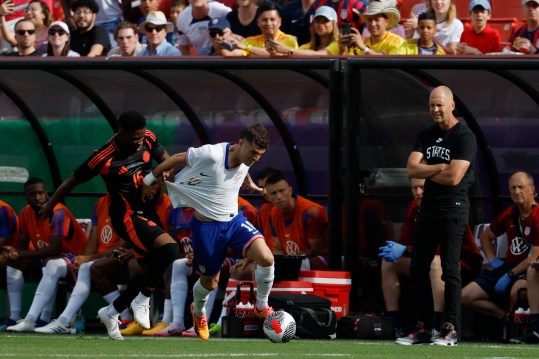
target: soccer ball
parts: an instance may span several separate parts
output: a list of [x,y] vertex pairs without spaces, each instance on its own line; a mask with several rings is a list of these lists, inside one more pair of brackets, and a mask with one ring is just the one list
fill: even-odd
[[263,330],[266,337],[271,341],[275,343],[285,343],[289,341],[294,337],[296,330],[296,323],[293,317],[289,313],[279,310],[281,311],[276,311],[268,316],[264,321],[263,326]]

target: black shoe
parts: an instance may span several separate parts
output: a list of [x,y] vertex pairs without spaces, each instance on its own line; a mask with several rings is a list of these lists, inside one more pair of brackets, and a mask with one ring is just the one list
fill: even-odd
[[439,337],[433,342],[433,345],[444,346],[456,346],[457,344],[457,333],[453,325],[449,323],[444,323],[442,330]]
[[510,339],[510,342],[516,344],[538,344],[539,342],[539,333],[530,330],[523,335],[519,337],[513,338]]

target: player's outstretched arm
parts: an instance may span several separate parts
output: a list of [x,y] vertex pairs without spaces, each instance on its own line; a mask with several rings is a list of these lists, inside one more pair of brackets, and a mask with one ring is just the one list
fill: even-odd
[[175,166],[180,164],[185,166],[187,163],[187,152],[181,152],[168,157],[156,167],[152,171],[152,172],[145,176],[144,180],[144,184],[149,186],[154,182],[156,178],[160,177],[164,172],[172,170]]
[[72,174],[65,180],[55,192],[51,198],[46,203],[41,206],[39,213],[42,218],[47,218],[51,217],[53,209],[57,203],[69,193],[80,183]]

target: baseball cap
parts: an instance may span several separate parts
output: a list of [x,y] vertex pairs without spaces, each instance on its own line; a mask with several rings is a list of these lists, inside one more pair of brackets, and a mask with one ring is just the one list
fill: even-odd
[[332,7],[326,6],[320,6],[316,11],[314,15],[314,19],[315,18],[319,16],[322,16],[331,21],[338,21],[336,12]]
[[61,28],[68,34],[70,34],[69,28],[67,24],[61,21],[54,21],[49,25],[49,29],[54,28],[52,27],[57,26]]
[[477,6],[481,6],[483,9],[491,11],[491,5],[488,0],[472,0],[469,5],[469,12],[470,12]]
[[228,20],[227,19],[223,17],[224,18],[214,18],[210,20],[208,27],[208,31],[214,29],[221,30],[221,31],[225,29],[226,28],[230,28],[231,26]]
[[539,4],[539,0],[522,0],[522,5],[524,5],[528,3],[529,2],[534,2],[538,4]]

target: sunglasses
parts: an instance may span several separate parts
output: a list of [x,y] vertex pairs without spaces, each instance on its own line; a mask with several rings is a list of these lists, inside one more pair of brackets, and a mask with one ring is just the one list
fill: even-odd
[[210,37],[215,38],[217,35],[222,36],[224,35],[224,32],[222,31],[210,31],[209,34]]
[[20,29],[22,30],[16,30],[16,33],[21,36],[24,36],[27,32],[30,36],[31,35],[35,34],[35,29],[28,30],[24,29]]
[[48,32],[49,35],[53,35],[57,34],[61,36],[65,35],[66,34],[67,34],[65,30],[61,29],[50,29]]
[[148,33],[152,33],[155,29],[158,32],[160,32],[165,29],[165,26],[163,25],[154,26],[146,25],[145,28]]

